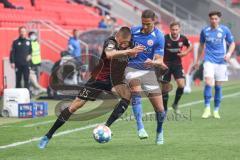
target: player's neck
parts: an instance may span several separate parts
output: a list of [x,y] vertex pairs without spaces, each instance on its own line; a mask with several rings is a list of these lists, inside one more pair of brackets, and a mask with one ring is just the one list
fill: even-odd
[[219,26],[219,24],[215,26],[214,25],[210,25],[212,29],[217,29]]
[[175,38],[171,36],[173,35],[170,33],[169,35],[171,40],[176,41],[178,41],[180,37],[180,34],[178,34]]

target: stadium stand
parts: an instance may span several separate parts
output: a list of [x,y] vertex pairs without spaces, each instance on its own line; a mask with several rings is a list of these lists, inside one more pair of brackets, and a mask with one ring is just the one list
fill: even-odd
[[[70,33],[72,29],[77,28],[82,31],[90,29],[97,28],[98,23],[101,19],[101,16],[99,16],[98,11],[94,7],[84,6],[86,5],[68,3],[64,0],[40,0],[36,1],[34,7],[29,0],[11,0],[10,2],[17,6],[22,6],[23,10],[19,10],[4,8],[3,4],[0,4],[0,43],[5,45],[0,45],[0,53],[1,57],[9,57],[11,45],[13,39],[17,38],[17,28],[23,25],[27,26],[30,30],[35,29],[40,27],[41,31],[41,39],[46,39],[49,43],[51,42],[52,46],[47,45],[46,43],[42,43],[41,47],[43,59],[47,59],[56,62],[60,57],[60,50],[66,48],[67,44],[66,37],[56,33],[58,31],[53,32],[50,27],[46,27],[48,25],[48,21],[64,30],[69,33]],[[4,88],[3,80],[4,82],[3,73],[3,59],[0,62],[0,91]],[[45,27],[36,25],[37,24],[32,23],[28,23],[34,20],[41,20],[45,22]],[[46,77],[42,76],[43,80],[40,79],[40,81],[45,83],[45,87],[47,84]],[[54,47],[59,49],[53,49]]]

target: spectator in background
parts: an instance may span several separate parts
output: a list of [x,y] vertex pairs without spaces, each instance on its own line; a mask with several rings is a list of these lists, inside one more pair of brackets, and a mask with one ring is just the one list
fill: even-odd
[[31,41],[32,52],[31,57],[31,63],[30,76],[29,76],[31,84],[30,90],[32,94],[36,95],[40,93],[46,92],[46,89],[42,87],[39,83],[40,72],[41,60],[41,54],[40,45],[38,41],[38,36],[36,32],[32,31],[33,32],[29,32],[29,38]]
[[39,79],[40,69],[39,69],[41,65],[41,58],[40,45],[38,41],[38,36],[36,32],[32,31],[28,33],[29,37],[29,38],[31,41],[32,52],[31,57],[31,70],[32,70],[36,73],[37,77],[37,79]]
[[0,0],[0,4],[1,2],[4,6],[4,8],[17,9],[22,9],[24,8],[20,6],[16,6],[11,3],[7,0]]
[[105,29],[107,29],[107,22],[105,17],[103,18],[102,18],[98,25],[98,28]]
[[30,0],[32,6],[35,6],[35,0]]
[[27,39],[27,31],[26,27],[22,26],[20,27],[19,28],[19,38],[13,41],[13,42],[10,55],[10,60],[11,66],[14,70],[15,67],[16,77],[16,88],[20,88],[22,87],[21,85],[22,75],[24,79],[24,86],[25,88],[29,88],[29,67],[30,67],[29,63],[31,59],[31,57],[32,49],[30,40]]
[[111,17],[108,15],[104,16],[104,18],[99,22],[98,27],[98,28],[105,29],[113,29],[115,26],[116,22],[116,18]]
[[79,37],[80,35],[80,31],[76,29],[74,29],[73,32],[73,36],[71,37],[70,38],[68,42],[68,51],[72,57],[77,58],[75,59],[81,60],[81,49]]

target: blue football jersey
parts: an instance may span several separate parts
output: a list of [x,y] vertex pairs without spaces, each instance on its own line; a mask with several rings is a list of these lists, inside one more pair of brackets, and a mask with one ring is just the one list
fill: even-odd
[[144,62],[149,58],[149,59],[153,59],[155,54],[158,54],[162,56],[164,55],[164,44],[165,42],[163,33],[158,29],[156,28],[150,33],[149,34],[145,34],[141,32],[142,28],[142,26],[131,27],[132,39],[134,46],[136,46],[140,45],[145,47],[144,51],[140,53],[135,57],[130,58],[128,66],[136,69],[145,70],[149,70],[149,68],[145,68],[144,66]]
[[227,63],[224,61],[224,57],[227,51],[227,44],[234,42],[234,38],[228,27],[223,25],[219,25],[219,27],[215,29],[214,29],[209,26],[205,27],[201,32],[200,37],[200,42],[201,44],[205,43],[205,52],[204,61],[208,61],[212,63],[221,64]]

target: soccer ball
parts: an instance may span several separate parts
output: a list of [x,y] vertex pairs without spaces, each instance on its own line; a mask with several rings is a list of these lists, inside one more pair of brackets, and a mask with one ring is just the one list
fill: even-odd
[[93,131],[93,136],[96,141],[100,143],[106,143],[110,141],[111,139],[111,132],[110,128],[104,125],[98,125]]

